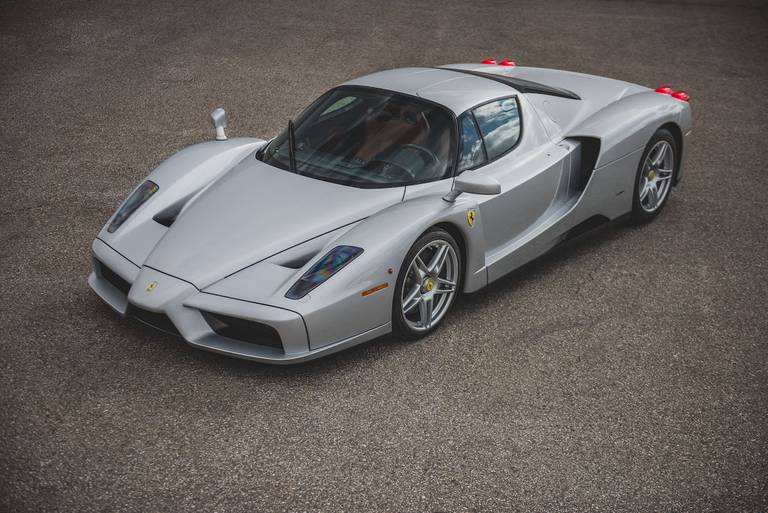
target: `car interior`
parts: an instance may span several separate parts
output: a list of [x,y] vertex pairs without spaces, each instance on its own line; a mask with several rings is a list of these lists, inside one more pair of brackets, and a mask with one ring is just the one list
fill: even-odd
[[453,120],[449,113],[437,105],[395,93],[339,88],[318,101],[319,105],[310,108],[296,126],[296,151],[302,163],[321,162],[326,171],[325,178],[333,178],[334,173],[348,177],[354,172],[355,180],[390,185],[431,181],[447,176],[452,170]]

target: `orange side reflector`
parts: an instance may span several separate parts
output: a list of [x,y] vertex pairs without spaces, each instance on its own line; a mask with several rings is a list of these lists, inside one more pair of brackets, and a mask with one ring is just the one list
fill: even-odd
[[382,283],[380,284],[375,286],[362,292],[362,296],[368,296],[375,293],[388,287],[388,283]]

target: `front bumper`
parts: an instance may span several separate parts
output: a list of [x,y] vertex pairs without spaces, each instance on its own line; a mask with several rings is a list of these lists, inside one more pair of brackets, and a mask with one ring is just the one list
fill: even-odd
[[[98,238],[93,244],[94,268],[88,279],[88,284],[102,300],[123,317],[134,317],[144,323],[166,332],[180,336],[191,346],[235,357],[272,364],[291,364],[309,360],[341,350],[388,333],[391,328],[390,322],[343,340],[310,350],[309,335],[304,319],[299,313],[283,308],[231,298],[199,291],[194,285],[151,268],[137,266]],[[279,335],[279,344],[275,344],[273,339],[260,343],[257,336],[248,342],[220,335],[221,330],[211,325],[210,318],[217,315],[253,322],[254,327],[265,326]]]

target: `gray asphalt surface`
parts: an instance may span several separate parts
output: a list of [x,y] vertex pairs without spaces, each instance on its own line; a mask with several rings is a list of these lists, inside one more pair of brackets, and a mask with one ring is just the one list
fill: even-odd
[[[92,511],[387,511],[410,512],[509,511],[766,511],[768,507],[768,284],[766,135],[768,131],[768,17],[760,3],[632,3],[599,1],[430,5],[399,1],[376,4],[213,1],[199,2],[2,3],[0,13],[0,511]],[[212,137],[207,114],[221,104],[230,112],[230,135],[272,135],[314,97],[345,79],[384,68],[480,60],[488,56],[512,58],[523,64],[577,70],[654,86],[667,82],[692,93],[695,125],[686,177],[657,221],[644,227],[616,226],[573,243],[461,302],[438,333],[414,344],[388,337],[323,360],[290,369],[261,366],[195,350],[178,340],[113,315],[86,286],[91,240],[128,191],[161,161],[183,147]]]

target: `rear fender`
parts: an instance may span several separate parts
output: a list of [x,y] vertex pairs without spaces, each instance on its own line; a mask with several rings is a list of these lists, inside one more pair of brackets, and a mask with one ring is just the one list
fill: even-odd
[[690,128],[690,107],[688,103],[675,99],[670,96],[649,91],[628,96],[617,101],[597,112],[569,131],[567,138],[589,137],[601,139],[600,153],[596,165],[596,169],[605,166],[645,146],[655,132],[663,125],[669,123],[676,123],[685,134]]

